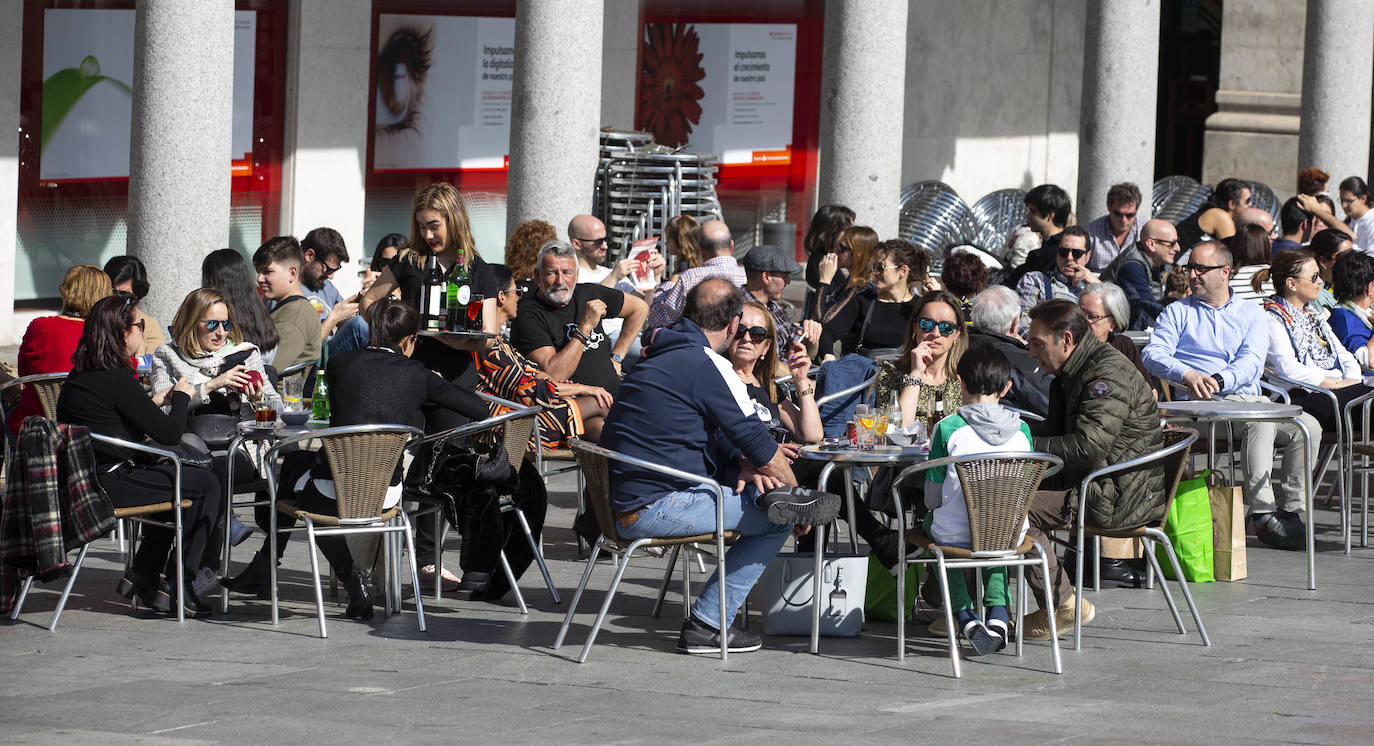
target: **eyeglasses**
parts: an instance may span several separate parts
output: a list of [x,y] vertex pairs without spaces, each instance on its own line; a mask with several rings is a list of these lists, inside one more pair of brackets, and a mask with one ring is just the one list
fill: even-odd
[[1205,275],[1211,271],[1226,268],[1230,265],[1205,265],[1193,263],[1189,263],[1183,266],[1188,273],[1195,273],[1201,275]]
[[140,319],[129,324],[130,329],[136,328],[140,330],[140,332],[146,332],[146,324],[144,319]]
[[1126,212],[1114,210],[1110,213],[1119,219],[1130,220],[1134,219],[1138,212]]
[[209,332],[213,332],[222,327],[225,332],[229,332],[233,330],[234,326],[234,321],[226,319],[224,320],[210,319],[201,322]]
[[938,329],[941,336],[948,337],[955,333],[958,327],[956,323],[947,321],[937,321],[927,318],[920,318],[918,321],[918,327],[922,333],[928,333]]
[[595,246],[604,246],[608,245],[608,239],[605,235],[601,237],[592,239],[578,238],[574,240],[584,243],[591,244]]
[[329,277],[333,275],[342,268],[342,264],[335,266],[330,265],[322,258],[317,258],[316,260],[320,265],[324,267],[323,277]]
[[743,339],[747,334],[751,343],[760,344],[768,337],[767,329],[761,326],[745,327],[741,326],[738,330],[735,336],[736,340]]
[[1061,258],[1067,258],[1071,256],[1076,260],[1081,259],[1090,253],[1090,250],[1086,249],[1079,249],[1061,248],[1057,251],[1057,255]]
[[1110,314],[1103,314],[1099,315],[1093,314],[1087,314],[1085,311],[1085,314],[1090,321],[1090,323],[1097,323],[1101,321],[1106,320],[1110,318]]
[[519,297],[523,297],[524,293],[524,288],[516,284],[513,288],[506,290],[502,290],[499,292],[506,293],[512,293]]

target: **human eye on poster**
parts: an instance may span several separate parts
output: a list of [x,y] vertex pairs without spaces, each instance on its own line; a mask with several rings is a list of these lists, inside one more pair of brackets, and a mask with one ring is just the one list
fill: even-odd
[[789,164],[792,133],[796,54],[796,24],[668,24],[646,24],[637,108],[639,128],[653,133],[658,143],[691,151],[716,153],[723,163]]
[[376,171],[426,169],[476,169],[504,167],[508,152],[514,55],[514,18],[504,18],[381,14],[378,23],[374,116],[373,167]]
[[[133,86],[135,10],[49,9],[44,11],[41,109],[39,134],[41,155],[40,180],[127,178],[129,165]],[[251,174],[256,11],[235,11],[233,63],[233,108],[230,158],[234,175]]]

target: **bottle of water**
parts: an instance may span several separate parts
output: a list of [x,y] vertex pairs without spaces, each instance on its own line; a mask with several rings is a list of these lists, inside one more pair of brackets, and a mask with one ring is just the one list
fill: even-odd
[[312,419],[319,422],[326,422],[330,420],[331,412],[328,389],[324,370],[317,370],[312,402]]
[[888,405],[884,413],[888,424],[888,431],[899,430],[903,427],[903,417],[898,398],[898,394],[895,390],[891,392]]

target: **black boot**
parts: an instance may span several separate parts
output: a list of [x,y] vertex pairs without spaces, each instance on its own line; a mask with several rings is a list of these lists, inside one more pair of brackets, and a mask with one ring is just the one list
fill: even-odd
[[262,599],[270,598],[270,569],[265,558],[269,555],[264,551],[259,551],[245,568],[238,576],[231,578],[226,577],[220,583],[231,592],[256,595]]
[[349,603],[346,610],[346,616],[351,619],[369,620],[373,618],[373,604],[367,579],[361,570],[354,569],[344,577],[344,585],[349,597]]

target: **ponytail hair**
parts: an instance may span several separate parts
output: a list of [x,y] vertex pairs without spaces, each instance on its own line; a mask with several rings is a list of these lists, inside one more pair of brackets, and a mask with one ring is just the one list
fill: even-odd
[[1274,257],[1269,269],[1262,269],[1256,272],[1251,281],[1252,289],[1256,292],[1262,292],[1263,283],[1267,280],[1272,282],[1275,295],[1282,296],[1286,280],[1300,275],[1302,267],[1309,261],[1315,261],[1315,254],[1308,249],[1295,249],[1281,252]]

